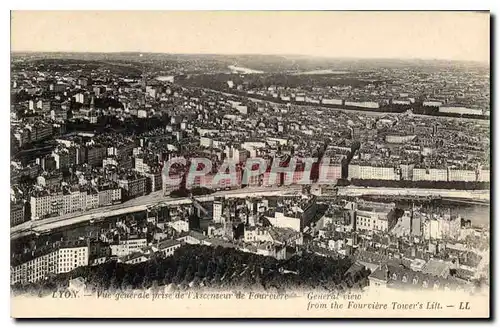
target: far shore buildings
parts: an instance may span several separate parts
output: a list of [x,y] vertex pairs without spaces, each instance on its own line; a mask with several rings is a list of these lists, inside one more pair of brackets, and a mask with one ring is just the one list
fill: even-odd
[[33,192],[30,198],[31,219],[35,220],[45,218],[51,216],[58,216],[78,212],[86,211],[100,207],[121,203],[122,199],[122,191],[118,186],[108,185],[103,185],[93,188],[85,188],[80,186],[76,186],[51,190],[45,188],[41,188]]

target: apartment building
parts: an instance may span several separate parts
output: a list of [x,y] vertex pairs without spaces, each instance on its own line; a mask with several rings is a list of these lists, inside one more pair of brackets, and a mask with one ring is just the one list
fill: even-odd
[[358,164],[349,164],[348,169],[348,175],[350,179],[358,179],[389,180],[399,180],[400,176],[397,172],[394,167],[374,166],[370,165]]
[[21,283],[22,284],[36,282],[43,279],[51,274],[55,274],[69,272],[79,267],[88,265],[89,255],[89,247],[87,241],[77,241],[73,242],[63,242],[50,245],[35,249],[28,253],[23,254],[11,260],[11,284]]
[[87,266],[89,263],[89,246],[85,243],[75,243],[73,244],[65,244],[61,246],[58,250],[57,258],[58,262],[57,267],[57,273],[64,273],[69,272],[81,266]]
[[143,247],[147,246],[147,240],[144,238],[131,238],[129,239],[121,239],[115,243],[110,245],[111,249],[111,255],[119,257],[126,256],[138,251]]
[[10,215],[10,223],[11,227],[18,225],[24,222],[25,220],[25,211],[24,204],[13,204],[12,206],[11,204]]
[[44,191],[37,192],[33,195],[30,198],[31,220],[40,219],[45,217],[49,215],[61,215],[64,213],[63,206],[63,192],[56,192],[52,193],[46,190],[42,190]]

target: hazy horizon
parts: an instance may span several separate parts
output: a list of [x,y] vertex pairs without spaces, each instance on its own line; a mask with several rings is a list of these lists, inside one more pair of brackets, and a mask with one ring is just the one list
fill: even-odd
[[489,64],[490,50],[490,13],[464,12],[390,12],[274,11],[129,11],[11,11],[11,53],[133,53],[179,55],[209,55],[232,56],[258,55],[269,56],[295,56],[331,59],[362,60],[428,60],[476,62]]
[[185,53],[163,52],[132,51],[106,51],[108,52],[100,51],[41,51],[32,50],[28,51],[11,51],[11,54],[75,54],[142,54],[146,55],[149,54],[160,55],[183,56],[262,56],[289,57],[300,57],[316,59],[354,60],[368,61],[372,60],[389,61],[393,60],[396,61],[437,61],[470,62],[481,64],[488,64],[487,62],[472,60],[449,59],[429,58],[405,58],[395,57],[391,58],[387,57],[346,57],[324,56],[307,55],[297,54],[250,53]]

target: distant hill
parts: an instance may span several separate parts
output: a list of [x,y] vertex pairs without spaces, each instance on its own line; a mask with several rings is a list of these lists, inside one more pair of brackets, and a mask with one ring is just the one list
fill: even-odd
[[68,53],[60,52],[42,53],[34,52],[28,53],[12,52],[12,60],[46,58],[90,60],[101,61],[122,61],[130,63],[142,63],[154,71],[152,67],[161,68],[182,68],[188,71],[208,72],[221,71],[231,65],[239,66],[268,73],[284,73],[303,72],[319,70],[368,70],[380,68],[405,68],[418,67],[425,70],[446,69],[469,67],[490,71],[488,65],[482,63],[438,60],[408,59],[371,59],[349,58],[334,58],[334,54],[330,57],[318,57],[298,55],[234,54],[177,54],[137,52],[91,53]]

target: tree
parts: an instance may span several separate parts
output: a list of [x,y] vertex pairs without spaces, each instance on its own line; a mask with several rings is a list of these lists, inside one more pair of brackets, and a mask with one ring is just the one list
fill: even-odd
[[[297,255],[287,260],[278,260],[274,258],[243,252],[231,248],[215,247],[200,245],[185,245],[177,250],[170,258],[155,258],[149,262],[145,262],[132,265],[110,262],[99,265],[79,268],[71,273],[53,277],[48,280],[38,284],[31,284],[27,287],[13,286],[13,290],[27,290],[26,288],[45,291],[58,286],[67,286],[69,279],[76,277],[82,277],[87,280],[87,285],[110,289],[147,288],[151,286],[174,284],[186,288],[192,281],[197,285],[201,284],[216,287],[230,286],[234,288],[257,286],[279,290],[284,290],[294,287],[314,288],[319,287],[330,290],[342,285],[346,288],[352,288],[367,285],[370,271],[364,269],[345,275],[353,263],[351,258],[341,258],[323,257],[310,253],[304,252],[302,256]],[[298,274],[286,274],[284,270],[296,271]]]
[[121,289],[124,290],[128,289],[131,284],[130,280],[131,278],[128,272],[123,276],[123,278],[121,282]]

